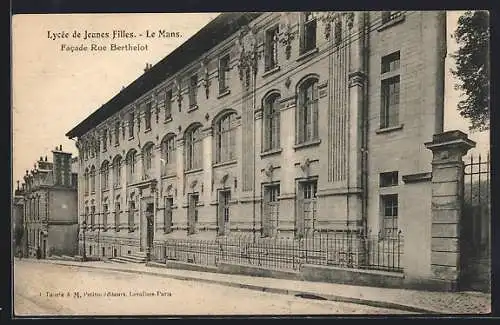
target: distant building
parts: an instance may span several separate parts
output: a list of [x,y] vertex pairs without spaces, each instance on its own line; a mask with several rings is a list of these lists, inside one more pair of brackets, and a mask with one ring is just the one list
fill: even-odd
[[53,150],[53,161],[49,162],[47,158],[40,157],[31,171],[26,170],[22,191],[18,193],[23,196],[24,206],[24,222],[26,242],[26,253],[30,256],[36,256],[38,248],[43,258],[53,255],[77,255],[78,247],[77,187],[77,175],[74,171],[74,159],[71,158],[72,154],[62,150],[62,145]]
[[12,235],[12,246],[14,250],[14,253],[17,257],[21,254],[26,255],[26,237],[24,233],[25,228],[24,225],[24,188],[19,188],[19,182],[18,180],[13,200],[13,207],[11,223]]

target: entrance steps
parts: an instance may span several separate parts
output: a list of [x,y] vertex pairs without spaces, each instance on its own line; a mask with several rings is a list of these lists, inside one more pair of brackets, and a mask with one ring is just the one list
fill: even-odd
[[136,252],[131,254],[120,256],[114,257],[109,259],[109,261],[119,263],[138,263],[136,264],[146,263],[147,259],[146,252]]

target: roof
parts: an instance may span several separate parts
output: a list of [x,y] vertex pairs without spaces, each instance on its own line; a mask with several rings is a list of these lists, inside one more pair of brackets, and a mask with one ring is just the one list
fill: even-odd
[[135,100],[162,82],[167,78],[173,75],[192,62],[239,30],[242,26],[247,24],[263,13],[246,13],[224,13],[218,16],[185,42],[156,64],[129,85],[81,122],[65,135],[70,138],[79,137]]

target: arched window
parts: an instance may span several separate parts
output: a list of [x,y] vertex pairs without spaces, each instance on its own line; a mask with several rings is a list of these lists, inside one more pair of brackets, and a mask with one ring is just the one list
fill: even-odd
[[135,150],[131,150],[127,155],[126,159],[127,167],[127,183],[131,183],[134,182],[135,178],[136,155],[137,152]]
[[277,93],[272,93],[264,99],[264,107],[263,111],[264,127],[263,131],[264,131],[263,139],[264,139],[263,151],[267,151],[280,148],[280,114],[279,103],[280,95]]
[[230,113],[223,116],[216,122],[215,127],[215,163],[230,161],[236,158],[235,152],[236,146],[235,147],[236,139],[236,132],[235,123],[236,113]]
[[196,125],[186,130],[186,149],[185,158],[186,162],[185,166],[185,170],[189,170],[201,168],[202,156],[202,152],[201,125]]
[[144,146],[143,151],[143,179],[150,179],[154,177],[153,172],[153,150],[154,146],[153,143],[149,143]]
[[101,188],[104,190],[108,189],[109,183],[109,163],[107,160],[102,163],[101,170],[102,179],[100,180],[102,181]]
[[91,193],[95,193],[95,177],[96,175],[95,166],[92,166],[90,172],[90,187]]
[[318,139],[318,91],[317,86],[318,80],[315,78],[310,78],[303,82],[298,88],[298,97],[296,121],[296,143],[298,144],[312,141]]
[[171,173],[175,170],[175,135],[171,134],[167,134],[162,141],[161,146],[161,175],[164,176]]
[[89,172],[88,168],[86,168],[84,174],[84,191],[86,195],[89,193]]
[[121,166],[122,160],[121,156],[116,156],[113,161],[113,176],[114,186],[115,188],[120,186],[121,182]]

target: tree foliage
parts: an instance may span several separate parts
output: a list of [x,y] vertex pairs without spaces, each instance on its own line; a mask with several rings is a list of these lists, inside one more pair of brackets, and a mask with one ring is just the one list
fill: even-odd
[[460,115],[468,119],[471,124],[469,128],[472,131],[481,131],[488,130],[490,126],[489,110],[490,102],[490,74],[489,51],[489,13],[486,11],[468,11],[459,17],[458,21],[458,25],[452,36],[456,39],[458,46],[457,51],[450,56],[456,61],[456,67],[450,71],[457,80],[455,84],[455,89],[461,91],[461,99],[458,104],[458,108]]

